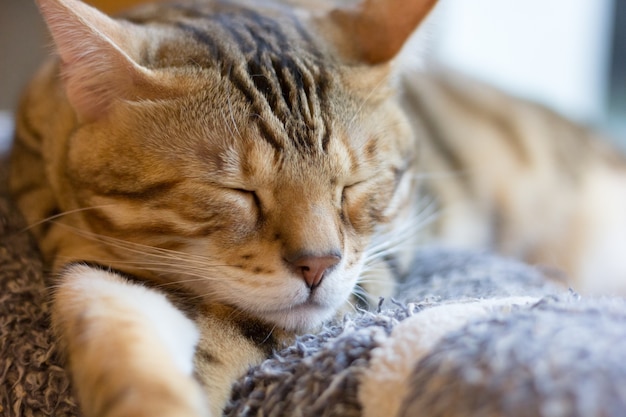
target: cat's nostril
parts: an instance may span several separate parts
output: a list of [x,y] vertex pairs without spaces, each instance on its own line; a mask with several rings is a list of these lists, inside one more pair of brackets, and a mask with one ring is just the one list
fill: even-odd
[[332,255],[327,256],[302,256],[291,263],[301,275],[309,288],[314,289],[320,285],[324,277],[326,271],[340,262],[341,258],[340,256]]

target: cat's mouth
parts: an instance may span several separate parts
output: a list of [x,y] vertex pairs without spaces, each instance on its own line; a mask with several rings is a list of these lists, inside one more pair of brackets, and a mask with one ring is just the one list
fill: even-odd
[[299,299],[294,299],[293,302],[271,307],[257,312],[261,317],[286,329],[300,331],[309,330],[320,325],[323,322],[333,317],[341,307],[345,301],[339,294],[342,291],[330,291],[334,294],[330,295],[328,292],[320,288],[311,290],[306,298]]
[[269,321],[289,330],[304,331],[311,329],[318,326],[323,322],[331,318],[337,309],[310,299],[304,302],[287,308],[265,311],[262,315],[265,320]]
[[286,307],[275,309],[267,310],[263,313],[270,314],[282,314],[286,312],[297,312],[301,310],[317,310],[321,311],[329,309],[332,309],[332,307],[321,303],[311,298],[303,302],[299,303]]
[[276,308],[271,308],[263,311],[262,314],[275,315],[273,314],[297,313],[304,311],[316,312],[317,311],[322,312],[326,310],[331,310],[335,307],[334,305],[323,301],[316,295],[315,291],[311,291],[311,293],[307,299]]
[[283,276],[279,279],[273,280],[272,285],[262,286],[256,291],[250,291],[248,287],[240,287],[240,291],[229,290],[228,294],[236,296],[224,301],[251,313],[265,321],[287,330],[309,330],[334,317],[337,312],[345,307],[356,282],[359,271],[355,269],[348,271],[341,269],[336,269],[327,275],[318,286],[312,288],[299,277],[292,275]]

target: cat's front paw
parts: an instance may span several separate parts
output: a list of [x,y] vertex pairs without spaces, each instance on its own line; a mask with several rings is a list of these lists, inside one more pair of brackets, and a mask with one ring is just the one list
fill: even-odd
[[203,390],[193,376],[193,356],[198,337],[196,326],[161,293],[134,283],[115,273],[81,265],[73,265],[64,271],[53,302],[53,321],[68,358],[73,381],[83,413],[86,417],[207,417],[211,414]]
[[190,378],[184,381],[179,379],[166,386],[146,382],[140,386],[128,387],[122,387],[118,390],[108,392],[115,393],[109,399],[103,398],[95,408],[99,409],[92,415],[100,417],[211,417],[207,401],[199,384]]

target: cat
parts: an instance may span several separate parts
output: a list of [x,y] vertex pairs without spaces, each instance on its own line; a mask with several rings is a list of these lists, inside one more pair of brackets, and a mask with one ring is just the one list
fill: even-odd
[[575,124],[543,106],[510,97],[495,89],[454,74],[443,73],[424,77],[412,76],[404,81],[403,109],[410,112],[414,132],[421,138],[419,163],[422,173],[432,173],[422,186],[441,209],[440,218],[423,231],[427,242],[466,248],[487,248],[541,267],[547,274],[584,294],[626,295],[626,239],[622,231],[626,228],[626,157],[606,138],[591,130]]
[[[17,118],[17,134],[12,156],[10,186],[49,267],[52,295],[52,322],[66,358],[79,401],[85,416],[217,416],[227,401],[231,382],[296,334],[310,331],[348,310],[362,298],[390,295],[407,270],[415,247],[426,243],[488,247],[538,263],[555,263],[573,276],[584,279],[592,268],[581,264],[588,241],[601,249],[606,238],[594,232],[622,228],[626,204],[623,158],[589,132],[536,105],[519,101],[454,75],[406,73],[399,63],[405,44],[435,6],[436,0],[372,0],[335,4],[331,2],[215,0],[146,4],[114,19],[77,0],[37,0],[52,35],[57,55],[45,64],[25,92]],[[608,204],[612,211],[598,220],[596,205]],[[624,272],[618,263],[613,276]]]

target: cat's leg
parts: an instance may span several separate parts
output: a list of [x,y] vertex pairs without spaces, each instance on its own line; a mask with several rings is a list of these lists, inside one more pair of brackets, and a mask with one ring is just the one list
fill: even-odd
[[209,399],[211,415],[221,416],[224,408],[231,394],[231,389],[234,382],[241,377],[253,366],[260,364],[274,350],[279,348],[292,341],[293,334],[277,329],[275,325],[267,327],[251,317],[247,316],[242,312],[221,306],[207,306],[207,309],[197,316],[197,324],[201,332],[201,336],[195,358],[196,375],[200,379]]
[[129,282],[117,274],[82,265],[74,265],[63,271],[53,302],[53,322],[68,359],[75,389],[84,415],[88,417],[163,416],[192,417],[209,415],[202,389],[192,376],[194,350],[199,336],[195,325],[158,292]]

